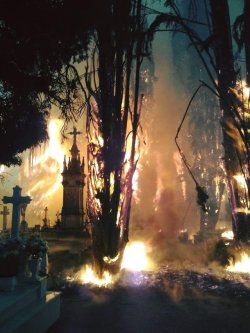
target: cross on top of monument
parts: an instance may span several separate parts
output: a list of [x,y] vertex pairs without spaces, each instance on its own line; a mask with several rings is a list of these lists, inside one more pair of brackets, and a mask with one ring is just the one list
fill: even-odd
[[77,135],[79,135],[83,133],[78,131],[77,130],[75,126],[73,127],[73,131],[68,133],[71,135],[73,135],[73,145],[76,144],[76,139]]
[[73,132],[69,132],[70,135],[73,135],[73,144],[70,151],[73,159],[77,159],[79,152],[79,150],[76,143],[76,139],[77,135],[81,134],[82,132],[77,131],[76,127],[74,126],[73,128]]
[[12,197],[4,196],[2,200],[4,204],[8,204],[9,203],[13,204],[12,215],[12,219],[11,238],[14,239],[19,237],[20,218],[21,206],[21,205],[26,204],[26,205],[30,203],[31,201],[31,197],[29,196],[22,197],[21,194],[22,189],[18,186],[13,187],[13,195]]

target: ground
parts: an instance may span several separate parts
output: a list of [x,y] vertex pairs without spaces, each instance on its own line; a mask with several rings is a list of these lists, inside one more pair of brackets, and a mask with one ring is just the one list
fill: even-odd
[[61,286],[62,294],[61,315],[58,321],[46,333],[80,333],[84,332],[93,333],[109,333],[113,332],[126,333],[177,333],[181,332],[204,333],[208,332],[221,333],[250,332],[249,316],[250,310],[250,277],[246,275],[236,275],[222,271],[215,274],[213,270],[207,268],[201,270],[194,266],[187,270],[180,269],[171,264],[160,267],[151,273],[129,272],[123,271],[115,285],[110,288],[96,288],[81,285],[77,282],[65,281]]

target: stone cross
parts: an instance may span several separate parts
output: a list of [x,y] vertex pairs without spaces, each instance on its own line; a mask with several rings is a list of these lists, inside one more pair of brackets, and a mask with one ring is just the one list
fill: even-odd
[[1,215],[3,215],[3,229],[1,230],[6,231],[7,229],[7,215],[9,215],[9,211],[6,205],[5,207],[4,205],[3,209],[4,210],[0,212]]
[[12,220],[11,235],[11,239],[15,239],[19,238],[20,217],[21,207],[24,204],[29,204],[31,201],[31,197],[29,196],[22,197],[21,194],[22,189],[18,186],[13,187],[13,196],[11,197],[4,196],[2,200],[4,204],[6,204],[10,203],[13,205],[12,212]]
[[78,131],[77,130],[75,126],[73,128],[73,132],[69,132],[70,135],[73,135],[73,144],[76,144],[76,139],[77,135],[79,135],[83,133]]
[[48,207],[45,207],[44,211],[45,215],[44,220],[43,218],[44,226],[44,227],[48,227],[49,222],[47,216],[48,211]]

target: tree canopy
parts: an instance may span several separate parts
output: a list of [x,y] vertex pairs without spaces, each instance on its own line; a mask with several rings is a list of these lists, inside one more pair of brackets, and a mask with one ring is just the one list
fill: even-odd
[[66,67],[69,63],[82,61],[89,42],[89,34],[93,26],[94,18],[96,21],[96,13],[95,8],[100,8],[102,2],[98,0],[91,1],[73,0],[53,0],[43,1],[37,0],[9,1],[0,1],[0,116],[0,164],[20,164],[20,153],[30,147],[38,144],[47,139],[47,130],[46,121],[51,103],[62,105],[62,111],[67,115],[66,109],[70,107],[70,98],[69,90],[74,83],[66,76]]

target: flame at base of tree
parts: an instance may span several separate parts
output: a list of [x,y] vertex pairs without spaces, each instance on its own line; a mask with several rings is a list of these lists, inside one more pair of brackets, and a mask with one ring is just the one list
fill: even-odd
[[[108,264],[115,263],[118,259],[121,260],[121,269],[124,269],[128,271],[136,272],[145,271],[149,270],[152,266],[148,257],[145,244],[143,242],[135,241],[136,242],[129,243],[126,247],[122,259],[120,252],[114,259],[110,259],[106,257],[103,258],[104,262]],[[119,275],[112,274],[105,269],[100,277],[91,266],[87,265],[88,266],[83,267],[81,271],[77,275],[79,280],[84,284],[88,284],[93,285],[99,287],[107,287],[113,284],[118,279]]]
[[[89,176],[88,181],[88,192],[87,209],[92,228],[93,251],[95,262],[95,269],[102,276],[107,266],[115,273],[116,269],[119,270],[121,259],[118,253],[122,253],[128,240],[129,226],[129,219],[133,189],[133,179],[139,157],[139,142],[137,136],[137,127],[139,123],[137,120],[136,130],[130,132],[120,146],[121,151],[117,150],[117,138],[107,137],[103,135],[96,125],[100,122],[99,114],[96,110],[95,115],[89,122],[87,127],[88,141],[88,148],[87,148]],[[129,128],[133,127],[133,124],[128,124]],[[139,119],[139,114],[137,114],[137,119]]]

